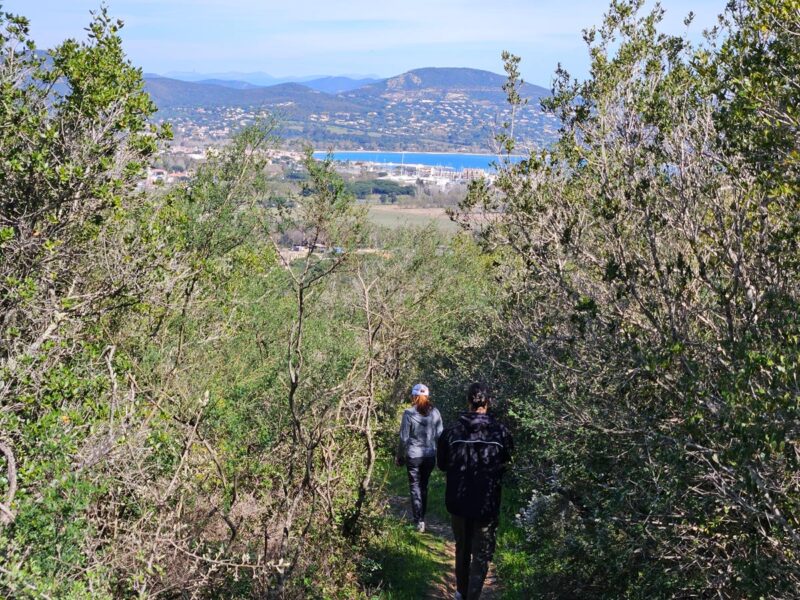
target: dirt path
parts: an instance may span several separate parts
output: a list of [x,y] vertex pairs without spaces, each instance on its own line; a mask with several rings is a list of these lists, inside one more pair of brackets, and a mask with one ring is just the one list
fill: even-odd
[[[437,543],[428,545],[431,555],[431,559],[441,566],[442,570],[441,577],[431,583],[430,590],[426,598],[430,600],[451,600],[456,592],[454,569],[455,546],[451,527],[449,522],[445,522],[430,513],[426,518],[426,533],[418,534],[423,541],[428,537],[440,538],[444,542],[444,552]],[[401,520],[411,523],[411,514],[410,501],[407,496],[390,496],[388,499],[391,512]],[[481,600],[499,600],[500,596],[498,584],[493,565],[490,566],[481,596]]]

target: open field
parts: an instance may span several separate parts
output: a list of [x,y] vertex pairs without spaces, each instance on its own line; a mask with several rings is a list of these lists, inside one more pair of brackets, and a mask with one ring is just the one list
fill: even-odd
[[441,230],[455,233],[459,227],[451,221],[443,208],[407,208],[385,205],[370,205],[369,210],[369,218],[375,224],[387,227],[393,227],[412,226],[423,227],[433,224]]

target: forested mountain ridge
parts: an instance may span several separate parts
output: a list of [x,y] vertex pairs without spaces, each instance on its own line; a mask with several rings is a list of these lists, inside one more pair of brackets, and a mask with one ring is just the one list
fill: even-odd
[[[505,77],[489,71],[467,68],[438,68],[431,67],[417,69],[361,87],[354,92],[360,96],[383,95],[387,93],[397,93],[427,90],[437,90],[459,92],[487,92],[502,93],[502,86],[507,81]],[[542,87],[526,83],[520,89],[527,98],[536,99],[549,96],[551,92]]]
[[266,87],[257,86],[237,88],[218,83],[190,82],[156,76],[145,77],[145,89],[159,108],[166,112],[177,107],[189,108],[244,107],[273,109],[279,105],[289,102],[296,106],[297,114],[306,114],[316,111],[361,110],[361,106],[340,96],[325,94],[298,83],[284,83]]
[[[180,81],[161,77],[145,77],[146,89],[160,110],[159,114],[179,125],[226,123],[225,111],[230,108],[244,109],[247,114],[255,115],[264,110],[280,113],[285,136],[310,141],[318,146],[357,147],[368,149],[440,150],[444,149],[489,150],[494,129],[505,117],[506,107],[502,76],[486,71],[463,68],[426,68],[411,71],[395,77],[336,93],[319,92],[325,88],[335,90],[341,83],[334,80],[284,84],[265,87],[237,89],[204,83]],[[520,110],[517,120],[520,140],[532,145],[543,146],[554,139],[555,122],[539,108],[539,101],[550,94],[543,88],[527,84],[520,90],[531,102]]]
[[[377,81],[375,79],[367,78],[353,79],[353,78],[338,76],[329,76],[312,79],[285,83],[298,83],[311,89],[331,94],[335,94],[344,92],[359,88]],[[252,89],[262,87],[269,87],[264,85],[257,85],[246,81],[212,78],[193,81],[196,83],[218,85],[238,89]],[[145,75],[146,79],[160,76],[152,75]],[[169,77],[172,79],[180,79],[176,77]]]
[[[159,107],[175,106],[178,102],[188,107],[194,102],[197,106],[224,105],[247,107],[262,101],[262,97],[252,94],[228,93],[215,88],[221,87],[238,90],[261,90],[267,102],[270,98],[270,89],[300,86],[334,95],[345,95],[349,97],[358,97],[365,100],[377,98],[389,91],[408,92],[423,90],[443,90],[467,92],[488,91],[501,94],[505,77],[488,71],[468,68],[422,68],[409,71],[400,75],[382,80],[354,80],[342,77],[328,77],[308,81],[284,83],[267,86],[257,86],[246,82],[217,80],[186,81],[154,74],[145,74],[145,81],[149,84],[155,81],[159,86],[148,90]],[[524,84],[523,89],[527,97],[535,99],[548,96],[550,91],[539,86]],[[194,101],[185,90],[193,90],[200,95]],[[203,86],[216,86],[203,92]],[[184,87],[180,84],[191,84]]]

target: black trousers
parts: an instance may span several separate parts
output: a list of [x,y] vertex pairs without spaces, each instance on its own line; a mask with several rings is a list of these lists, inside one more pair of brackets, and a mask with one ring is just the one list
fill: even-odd
[[451,515],[453,529],[456,545],[456,578],[457,590],[465,600],[478,600],[482,591],[489,565],[494,553],[496,540],[497,520],[476,520]]
[[435,465],[435,457],[422,457],[420,458],[407,458],[407,467],[413,518],[415,523],[423,522],[425,516],[427,507],[428,485],[429,479]]

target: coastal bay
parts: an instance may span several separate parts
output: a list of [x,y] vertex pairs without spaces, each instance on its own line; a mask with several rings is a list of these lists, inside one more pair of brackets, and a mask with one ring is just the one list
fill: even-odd
[[[388,167],[395,167],[401,165],[419,165],[444,168],[460,171],[467,169],[479,169],[487,171],[494,170],[497,163],[501,160],[498,155],[488,154],[415,152],[351,151],[332,151],[332,155],[335,161],[346,162],[363,162],[377,164],[384,164]],[[323,159],[328,155],[328,151],[315,151],[314,158]],[[512,160],[517,161],[522,160],[522,156],[513,156]]]

